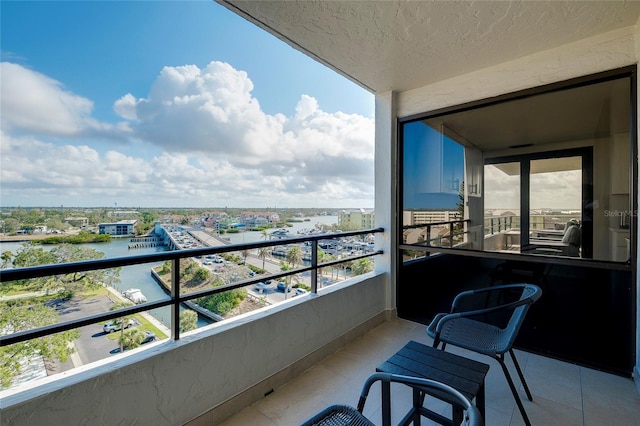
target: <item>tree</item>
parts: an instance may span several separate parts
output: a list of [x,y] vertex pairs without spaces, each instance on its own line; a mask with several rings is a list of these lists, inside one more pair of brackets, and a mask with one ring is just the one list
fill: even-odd
[[10,251],[5,251],[1,254],[0,258],[2,262],[1,267],[1,269],[6,269],[11,263],[11,261],[13,257],[13,253]]
[[[125,326],[129,320],[128,315],[124,315],[118,318],[118,322],[119,320],[121,325],[120,330],[120,337],[119,339],[120,351],[121,353],[124,349],[125,340],[124,336]],[[124,302],[118,302],[111,306],[110,310],[117,310],[122,309],[128,307],[132,305],[132,303],[123,301]]]
[[180,332],[182,333],[188,331],[193,330],[197,328],[197,324],[198,316],[196,312],[190,309],[186,309],[180,313]]
[[302,260],[302,252],[301,248],[297,245],[295,245],[289,249],[286,254],[286,259],[289,264],[292,268],[295,268]]
[[258,257],[262,259],[262,268],[264,271],[265,267],[265,262],[266,258],[269,254],[270,248],[268,247],[260,247],[258,250]]
[[363,258],[353,262],[352,267],[352,273],[354,276],[361,275],[368,272],[372,271],[374,267],[373,261],[369,258]]
[[[280,267],[281,271],[285,272],[293,268],[288,263],[281,259],[280,263]],[[291,277],[290,275],[286,277],[286,282],[284,294],[285,294],[285,299],[287,299],[288,294],[287,290],[291,283]]]
[[20,224],[18,220],[13,218],[7,218],[2,220],[2,232],[5,234],[12,234],[16,232],[19,228]]
[[[258,250],[258,258],[262,258],[263,264],[262,268],[264,271],[265,267],[265,260],[266,258],[269,254],[270,248],[268,247],[260,247]],[[261,232],[261,236],[260,238],[266,241],[267,241],[269,237],[266,229],[262,229]]]
[[121,337],[119,338],[120,350],[121,352],[125,349],[132,349],[136,348],[140,346],[145,337],[144,332],[138,329],[129,329],[125,330],[122,327]]
[[[66,292],[70,295],[88,288],[94,288],[100,285],[111,286],[119,282],[120,267],[111,269],[95,270],[38,278],[22,283],[26,286],[40,290],[48,291],[53,290]],[[82,246],[70,244],[62,244],[50,250],[46,250],[40,247],[33,246],[27,243],[18,250],[12,262],[15,267],[27,267],[48,264],[57,264],[88,260],[100,259],[104,257],[104,253]]]
[[[46,359],[56,359],[62,362],[68,361],[69,356],[76,350],[69,344],[80,336],[80,332],[76,330],[71,330],[7,346],[0,347],[0,386],[9,387],[13,381],[21,372],[23,361],[36,357],[42,357]],[[46,306],[23,299],[22,302],[11,304],[6,303],[0,309],[0,331],[14,333],[57,323],[59,319],[59,315],[55,308]]]

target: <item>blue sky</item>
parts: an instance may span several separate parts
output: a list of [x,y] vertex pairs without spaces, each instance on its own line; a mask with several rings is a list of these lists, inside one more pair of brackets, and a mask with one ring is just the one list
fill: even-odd
[[210,0],[182,2],[175,1],[1,2],[2,106],[1,123],[0,206],[118,206],[253,207],[373,207],[373,95]]

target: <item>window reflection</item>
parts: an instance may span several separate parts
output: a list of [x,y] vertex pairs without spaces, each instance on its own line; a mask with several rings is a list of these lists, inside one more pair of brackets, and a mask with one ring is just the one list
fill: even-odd
[[635,225],[635,210],[630,193],[632,131],[631,78],[626,76],[567,88],[443,114],[408,120],[400,125],[401,164],[402,240],[404,244],[489,251],[500,251],[540,256],[566,256],[625,262],[631,257],[630,231]]

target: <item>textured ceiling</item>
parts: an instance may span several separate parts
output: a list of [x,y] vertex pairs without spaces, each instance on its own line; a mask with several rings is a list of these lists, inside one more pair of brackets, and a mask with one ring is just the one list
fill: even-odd
[[258,25],[281,39],[374,93],[381,93],[390,90],[404,91],[463,74],[595,35],[635,24],[640,13],[640,1],[388,1],[325,1],[216,0],[221,4]]

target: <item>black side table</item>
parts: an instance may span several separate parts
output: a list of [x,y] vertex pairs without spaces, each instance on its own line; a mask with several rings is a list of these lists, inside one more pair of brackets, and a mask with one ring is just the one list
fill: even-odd
[[[484,379],[489,369],[489,365],[431,347],[411,340],[400,350],[377,368],[375,371],[424,378],[434,380],[447,384],[459,391],[472,402],[475,398],[475,404],[485,420],[485,402]],[[463,419],[463,412],[462,407],[454,402],[448,395],[431,390],[427,392],[419,388],[414,388],[413,395],[413,406],[400,424],[407,425],[413,421],[415,425],[420,425],[420,416],[424,416],[441,424],[448,425],[459,425]],[[448,403],[452,404],[452,418],[450,419],[423,407],[425,393]],[[383,418],[390,420],[390,407],[383,407]],[[390,387],[383,384],[382,392],[390,392]],[[383,402],[387,399],[383,397]]]

